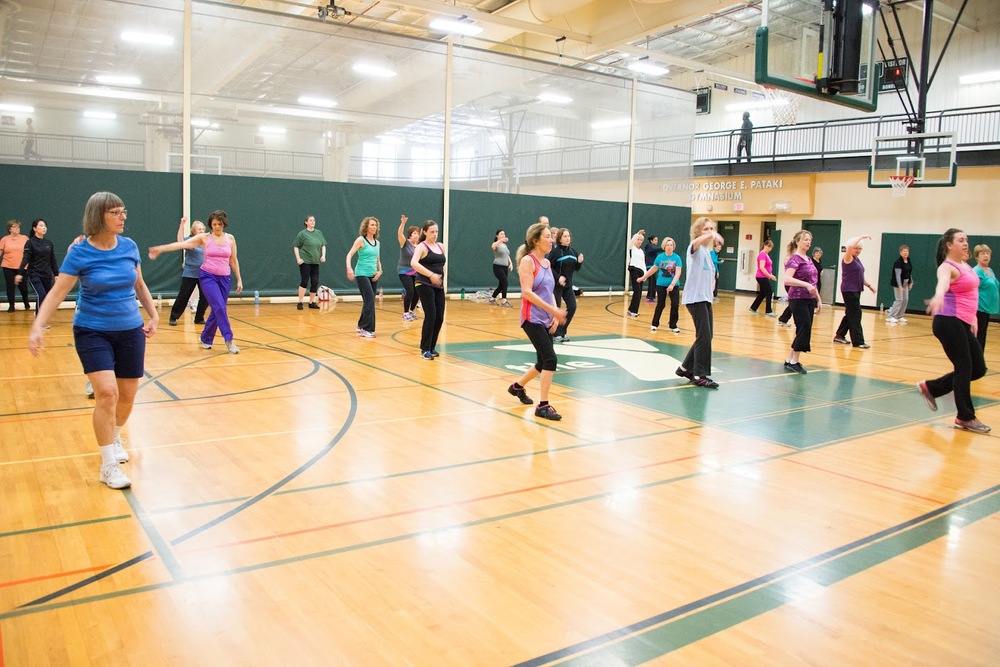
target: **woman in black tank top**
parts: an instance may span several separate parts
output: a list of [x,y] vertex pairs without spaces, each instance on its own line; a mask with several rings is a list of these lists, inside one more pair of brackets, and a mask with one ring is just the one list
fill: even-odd
[[416,291],[424,311],[420,347],[422,357],[426,360],[432,360],[440,354],[436,351],[437,340],[443,323],[445,304],[445,294],[443,285],[445,258],[445,247],[437,241],[439,230],[438,224],[431,220],[424,222],[421,232],[420,243],[416,246],[411,265],[418,274],[415,280]]

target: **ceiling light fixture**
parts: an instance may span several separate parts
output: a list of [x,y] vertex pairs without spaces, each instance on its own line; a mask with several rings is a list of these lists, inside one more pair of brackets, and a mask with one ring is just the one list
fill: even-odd
[[664,76],[669,73],[669,69],[655,64],[649,61],[647,56],[628,64],[628,69],[639,74],[644,74],[652,76]]
[[353,71],[359,74],[372,76],[372,77],[389,79],[398,76],[396,72],[390,68],[377,64],[366,62],[355,62],[352,67]]
[[156,46],[172,46],[174,42],[174,38],[170,35],[126,30],[121,33],[121,39],[124,41]]
[[555,128],[541,128],[535,131],[536,135],[541,136],[551,136],[555,134]]
[[311,106],[325,108],[333,108],[337,106],[337,102],[327,98],[308,96],[303,95],[298,98],[298,103],[307,106]]
[[541,102],[556,104],[569,104],[574,100],[570,97],[555,93],[540,93],[537,99]]
[[28,105],[24,105],[3,103],[4,104],[0,104],[0,111],[5,111],[27,113],[34,113],[35,109],[33,106]]
[[131,75],[95,75],[95,80],[100,83],[107,85],[141,85],[141,81],[138,77]]
[[433,20],[430,24],[430,28],[436,31],[449,34],[459,34],[467,36],[474,36],[479,34],[483,31],[482,27],[474,23],[463,19],[468,18],[463,16],[457,20],[440,18]]
[[116,114],[112,112],[91,110],[86,110],[82,113],[85,118],[103,120],[113,120],[117,118]]
[[1000,70],[995,71],[983,72],[972,74],[964,75],[959,78],[959,83],[963,85],[968,85],[1000,81]]

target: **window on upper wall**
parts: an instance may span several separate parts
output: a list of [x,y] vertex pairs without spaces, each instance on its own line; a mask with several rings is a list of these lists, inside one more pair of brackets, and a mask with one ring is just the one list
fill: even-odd
[[416,181],[440,180],[442,176],[442,151],[437,148],[414,146],[411,151],[412,169],[412,175],[411,180]]
[[396,175],[396,146],[390,143],[376,142],[364,142],[362,158],[362,177],[370,179],[393,179]]
[[451,175],[453,179],[468,180],[472,178],[473,174],[473,163],[476,153],[475,147],[462,147],[454,150],[452,154],[451,165]]

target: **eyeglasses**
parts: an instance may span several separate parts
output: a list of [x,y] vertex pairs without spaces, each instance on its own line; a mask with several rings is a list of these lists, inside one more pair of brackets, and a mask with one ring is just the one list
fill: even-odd
[[123,209],[117,210],[108,210],[105,212],[117,217],[127,216],[127,209]]

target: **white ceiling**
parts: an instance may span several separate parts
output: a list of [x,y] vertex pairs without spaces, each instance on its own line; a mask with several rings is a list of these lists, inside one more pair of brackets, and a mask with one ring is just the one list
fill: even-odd
[[[203,0],[195,3],[192,39],[196,114],[231,119],[256,109],[297,107],[300,94],[313,94],[337,99],[338,108],[328,113],[330,121],[356,120],[361,114],[382,118],[385,128],[414,123],[423,116],[419,101],[402,109],[399,102],[417,100],[444,82],[439,65],[445,37],[428,26],[436,16],[466,17],[485,28],[477,39],[464,38],[461,44],[560,64],[580,70],[628,75],[625,65],[643,54],[670,67],[671,74],[648,80],[674,86],[693,70],[748,79],[751,74],[727,69],[733,60],[752,52],[755,32],[761,21],[761,0],[342,0],[336,3],[350,14],[338,19],[318,20],[319,3],[294,0]],[[46,106],[78,107],[80,98],[106,89],[121,111],[168,118],[179,111],[176,100],[183,87],[182,57],[183,3],[179,0],[0,0],[0,103],[44,97]],[[819,0],[771,0],[769,10],[772,35],[794,40],[803,26],[816,20]],[[359,79],[349,68],[358,59],[384,63],[400,73],[395,79],[383,82]],[[127,28],[170,33],[176,40],[170,48],[123,42],[120,31]],[[488,86],[479,82],[461,93],[471,103],[471,117],[484,105],[515,105],[518,100],[502,95],[490,102]],[[142,79],[141,92],[130,86],[100,87],[93,78],[98,73],[130,73]],[[971,0],[967,22],[973,24],[994,0]],[[534,95],[546,85],[542,75],[525,94]],[[961,0],[936,0],[946,10]]]

